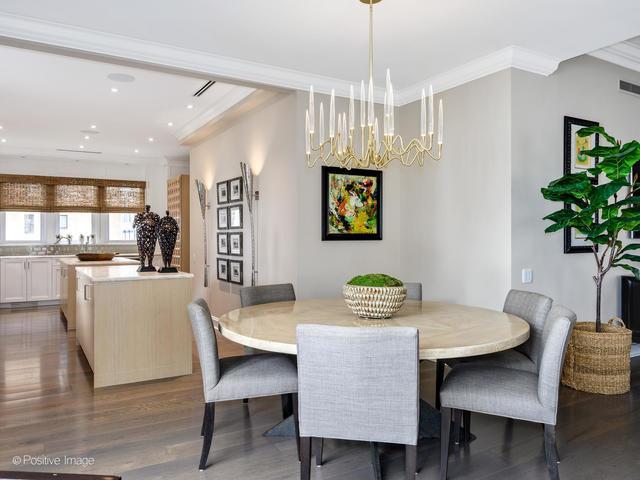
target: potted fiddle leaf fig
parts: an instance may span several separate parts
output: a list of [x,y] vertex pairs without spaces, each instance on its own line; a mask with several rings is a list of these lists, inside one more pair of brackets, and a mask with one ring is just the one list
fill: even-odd
[[[601,318],[601,303],[603,279],[613,269],[626,269],[640,280],[640,270],[634,265],[640,258],[634,251],[640,249],[640,243],[624,244],[621,239],[622,233],[640,229],[640,185],[637,178],[631,178],[633,167],[640,159],[640,143],[636,140],[623,144],[599,126],[581,128],[577,133],[580,138],[598,134],[607,141],[608,145],[602,145],[580,153],[600,160],[594,167],[582,172],[566,174],[540,190],[544,198],[554,202],[561,202],[566,206],[543,218],[553,223],[544,230],[549,234],[569,227],[579,231],[590,245],[596,268],[593,276],[596,303],[595,322],[578,322],[574,328],[568,349],[562,377],[563,384],[585,391],[609,394],[628,392],[630,385],[630,360],[631,332],[623,326],[615,326],[612,320],[603,325]],[[603,180],[597,185],[598,178]]]

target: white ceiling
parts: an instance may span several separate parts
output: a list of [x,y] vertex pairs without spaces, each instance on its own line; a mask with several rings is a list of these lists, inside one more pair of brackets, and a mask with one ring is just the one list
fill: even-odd
[[[85,0],[2,0],[0,12],[113,34],[187,49],[356,82],[367,75],[367,8],[357,0],[196,0],[170,1],[144,0],[111,0],[107,2],[89,2]],[[500,0],[386,0],[375,7],[376,81],[382,83],[385,67],[391,67],[396,88],[403,89],[474,60],[512,46],[517,46],[561,61],[640,35],[640,0],[617,0],[604,3],[600,0],[540,0],[534,1]]]
[[[218,82],[199,98],[191,96],[205,83],[206,79],[157,72],[24,49],[0,46],[0,124],[0,139],[7,139],[4,143],[0,142],[0,154],[10,153],[39,156],[59,156],[82,159],[140,159],[176,157],[185,156],[189,150],[180,144],[179,138],[208,120],[207,113],[214,111],[221,104],[227,104],[230,97],[237,98],[237,94],[246,95],[254,90]],[[106,77],[114,72],[135,76],[135,81],[128,83],[114,82]],[[99,151],[103,154],[57,152],[57,149],[81,150],[80,145],[84,146],[84,152]],[[111,88],[118,88],[118,93],[112,93]]]

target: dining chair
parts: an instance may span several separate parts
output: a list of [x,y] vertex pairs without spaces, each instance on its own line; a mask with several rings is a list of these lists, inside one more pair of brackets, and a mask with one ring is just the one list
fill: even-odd
[[[455,366],[446,378],[441,389],[441,480],[446,480],[447,476],[451,421],[452,413],[460,426],[460,413],[475,412],[544,424],[545,458],[550,477],[554,480],[559,478],[555,428],[557,417],[558,398],[561,374],[568,342],[575,322],[575,315],[567,309],[556,309],[546,323],[539,341],[540,356],[538,360],[539,368],[538,373],[499,366],[460,363]],[[454,443],[460,443],[460,428],[454,428]],[[466,428],[464,441],[469,440]]]
[[301,480],[310,480],[311,439],[334,439],[405,444],[405,470],[407,479],[415,478],[418,434],[419,394],[418,329],[409,327],[369,328],[340,327],[307,324],[297,326],[298,377],[301,469]]
[[259,355],[219,358],[216,338],[208,306],[202,298],[187,305],[198,352],[202,375],[205,406],[201,434],[204,438],[199,466],[200,471],[205,469],[213,438],[215,411],[216,402],[268,396],[285,395],[289,396],[293,409],[297,445],[299,454],[299,440],[297,410],[297,371],[294,359],[285,355],[269,353]]
[[414,282],[404,282],[404,285],[407,290],[406,299],[411,300],[415,300],[422,301],[423,298],[422,293],[422,283]]
[[508,293],[502,312],[518,316],[528,322],[530,326],[530,336],[527,341],[513,349],[482,356],[457,359],[438,360],[436,367],[436,408],[440,409],[440,398],[439,394],[444,376],[445,364],[451,367],[458,363],[472,363],[479,362],[486,365],[494,365],[537,373],[540,354],[542,333],[553,302],[552,298],[533,292],[512,290]]

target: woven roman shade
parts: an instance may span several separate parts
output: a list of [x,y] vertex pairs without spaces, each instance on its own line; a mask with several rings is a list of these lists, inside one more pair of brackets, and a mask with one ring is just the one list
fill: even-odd
[[15,175],[0,175],[0,211],[75,212],[88,212],[97,213],[110,212],[123,213],[144,211],[146,182],[136,181],[79,178]]

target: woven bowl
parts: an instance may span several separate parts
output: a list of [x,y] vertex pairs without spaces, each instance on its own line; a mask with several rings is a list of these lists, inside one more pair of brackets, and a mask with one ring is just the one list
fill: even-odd
[[347,305],[357,316],[367,319],[374,319],[389,318],[401,308],[406,298],[407,289],[403,286],[399,287],[374,287],[350,285],[346,284],[343,288],[344,297]]

